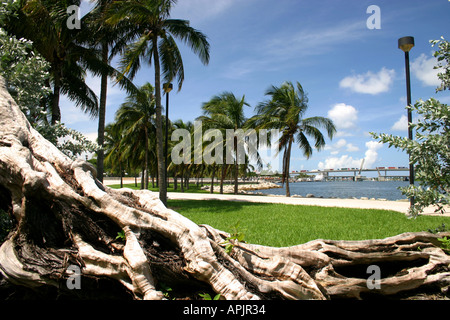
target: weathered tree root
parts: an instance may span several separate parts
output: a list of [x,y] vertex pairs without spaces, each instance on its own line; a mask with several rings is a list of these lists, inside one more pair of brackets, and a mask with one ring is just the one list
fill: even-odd
[[[71,293],[63,285],[71,276],[69,266],[78,266],[86,279],[108,279],[118,284],[134,299],[164,299],[164,295],[158,287],[160,283],[180,284],[189,288],[209,288],[226,299],[306,299],[361,298],[366,294],[390,295],[431,285],[443,287],[450,283],[450,258],[439,246],[438,238],[442,236],[428,233],[409,233],[381,240],[359,241],[339,241],[317,240],[302,245],[286,248],[275,248],[235,242],[231,254],[225,253],[224,244],[229,235],[209,226],[200,226],[164,206],[159,200],[157,194],[147,191],[115,190],[102,186],[95,178],[95,169],[87,162],[70,160],[32,128],[18,107],[0,82],[0,208],[10,214],[16,226],[0,249],[0,273],[4,283],[32,288],[50,286]],[[369,275],[366,268],[371,265],[380,266],[381,276],[378,288],[370,289],[367,283]],[[73,294],[82,296],[89,288],[83,287]],[[123,239],[117,239],[117,234],[123,230]]]

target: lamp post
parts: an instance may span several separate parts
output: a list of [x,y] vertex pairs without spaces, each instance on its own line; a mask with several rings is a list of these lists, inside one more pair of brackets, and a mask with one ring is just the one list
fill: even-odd
[[166,94],[166,117],[165,138],[165,175],[167,183],[167,187],[169,187],[169,180],[167,172],[168,162],[169,164],[168,157],[168,143],[169,145],[168,138],[169,118],[169,94],[173,87],[172,83],[164,83],[163,86],[164,91]]
[[[407,96],[408,112],[408,136],[409,140],[413,141],[413,135],[411,126],[412,122],[412,115],[410,107],[411,105],[411,94],[410,75],[409,52],[415,45],[414,41],[414,37],[409,36],[398,39],[398,48],[405,52],[405,57],[406,81]],[[410,179],[410,186],[414,185],[414,166],[411,162],[411,156],[409,155],[410,164],[409,166],[410,176],[409,181]],[[410,204],[411,208],[414,207],[414,197],[410,197]]]

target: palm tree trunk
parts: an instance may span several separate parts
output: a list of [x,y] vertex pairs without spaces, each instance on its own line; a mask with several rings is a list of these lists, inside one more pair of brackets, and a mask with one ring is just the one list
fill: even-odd
[[178,179],[177,174],[175,169],[174,176],[174,190],[175,192],[178,188],[178,186],[177,179]]
[[188,166],[187,172],[186,170],[185,186],[186,190],[189,190],[190,178],[191,170]]
[[226,171],[226,164],[222,164],[222,171],[220,185],[220,194],[223,194],[223,185],[225,177]]
[[162,116],[161,95],[161,87],[160,76],[161,72],[159,56],[158,48],[158,44],[157,37],[154,37],[153,40],[154,61],[155,73],[155,89],[156,111],[156,134],[158,174],[159,194],[160,199],[165,206],[167,203],[167,187],[165,175],[165,166],[163,144]]
[[[103,182],[104,162],[104,152],[103,148],[104,140],[105,122],[106,106],[107,92],[108,76],[106,72],[104,72],[101,77],[101,87],[100,98],[99,111],[98,134],[98,141],[99,149],[97,152],[97,179],[101,182]],[[108,64],[108,45],[104,43],[102,45],[102,59],[103,63]]]
[[290,165],[290,160],[291,150],[293,139],[293,137],[292,136],[289,140],[288,149],[286,155],[286,159],[285,170],[284,174],[286,182],[286,196],[289,197],[290,197],[289,175]]
[[123,173],[122,164],[120,160],[119,162],[120,178],[120,188],[123,188]]
[[235,177],[234,190],[234,194],[238,194],[238,156],[237,143],[237,139],[235,136],[234,140],[235,158]]
[[144,142],[145,140],[144,146],[145,144],[145,151],[144,155],[145,159],[144,158],[145,164],[144,178],[145,184],[145,189],[148,189],[149,181],[149,152],[148,135],[148,131],[146,127],[145,127],[144,131],[145,133]]
[[211,185],[210,188],[210,193],[212,194],[214,191],[214,178],[216,166],[214,164],[212,167]]
[[145,168],[143,164],[142,168],[141,181],[140,189],[142,189],[140,190],[144,189],[145,181],[144,183]]
[[184,164],[181,164],[181,168],[180,181],[181,192],[184,192]]
[[282,187],[284,187],[285,181],[285,173],[286,163],[287,153],[288,147],[285,147],[285,148],[283,152],[282,169]]

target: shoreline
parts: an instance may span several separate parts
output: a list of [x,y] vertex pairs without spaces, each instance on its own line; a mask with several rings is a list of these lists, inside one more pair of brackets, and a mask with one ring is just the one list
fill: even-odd
[[[275,189],[282,188],[282,187],[275,183],[269,182],[264,182],[266,181],[262,182],[259,182],[246,184],[242,184],[238,185],[238,190],[239,194],[251,194],[250,191],[254,191],[271,189]],[[223,185],[223,193],[226,194],[234,194],[234,185],[225,184],[227,185]],[[212,190],[215,192],[220,192],[220,186],[215,185]],[[210,190],[211,185],[205,185],[200,189],[205,190]]]
[[[214,200],[235,201],[265,203],[272,203],[298,205],[313,206],[351,208],[362,209],[377,209],[395,211],[407,214],[409,207],[409,202],[407,199],[403,200],[390,200],[369,198],[365,197],[359,198],[334,198],[312,197],[302,197],[294,195],[290,197],[283,195],[271,195],[267,194],[261,195],[242,190],[237,196],[232,193],[217,194],[219,193],[210,193],[168,192],[168,199],[173,200]],[[443,214],[433,212],[436,208],[431,206],[425,209],[421,215],[433,215],[437,216],[450,217],[450,206],[445,206],[446,212]],[[105,186],[121,183],[117,180],[112,179],[103,181]],[[124,179],[124,185],[134,183],[134,178]],[[231,186],[233,191],[234,193],[234,186]]]

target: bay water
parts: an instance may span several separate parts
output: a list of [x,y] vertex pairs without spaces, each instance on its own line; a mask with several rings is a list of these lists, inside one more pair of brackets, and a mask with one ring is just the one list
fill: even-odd
[[[305,197],[309,194],[316,196],[314,197],[333,198],[359,198],[363,197],[379,199],[379,198],[389,200],[402,200],[406,198],[398,188],[401,187],[407,187],[410,183],[406,181],[360,181],[356,182],[352,181],[322,181],[318,182],[299,182],[289,183],[291,196],[297,195]],[[282,188],[259,190],[255,191],[265,194],[282,195],[286,195],[285,186]]]

